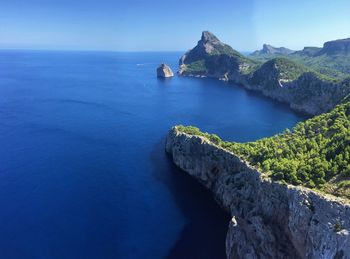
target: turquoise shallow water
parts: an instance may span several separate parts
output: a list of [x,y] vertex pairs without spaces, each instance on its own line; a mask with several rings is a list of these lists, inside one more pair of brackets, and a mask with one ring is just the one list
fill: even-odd
[[166,62],[175,70],[181,53],[52,52],[46,51],[0,51],[0,258],[224,258],[224,241],[229,218],[216,204],[208,193],[192,179],[174,166],[164,152],[165,137],[170,127],[176,124],[195,125],[206,131],[213,132],[227,140],[248,141],[272,135],[304,119],[286,107],[232,85],[215,80],[177,77],[167,80],[160,80],[155,77],[155,69],[159,63]]

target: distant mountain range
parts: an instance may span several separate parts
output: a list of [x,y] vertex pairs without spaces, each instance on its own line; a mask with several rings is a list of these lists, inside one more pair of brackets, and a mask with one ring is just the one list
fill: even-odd
[[305,47],[303,50],[295,51],[282,47],[276,48],[270,45],[264,44],[262,50],[257,50],[249,55],[250,58],[260,61],[266,61],[272,58],[283,56],[310,67],[316,71],[329,76],[344,78],[350,74],[350,38],[343,39],[325,42],[322,48],[316,47]]
[[328,55],[350,55],[350,37],[345,39],[341,39],[332,41],[325,42],[323,48],[315,47],[304,47],[304,49],[299,51],[295,51],[284,47],[275,47],[268,44],[263,44],[263,48],[261,50],[257,50],[250,54],[250,56],[271,55],[288,55],[293,53],[295,55],[313,56],[313,57],[325,54]]

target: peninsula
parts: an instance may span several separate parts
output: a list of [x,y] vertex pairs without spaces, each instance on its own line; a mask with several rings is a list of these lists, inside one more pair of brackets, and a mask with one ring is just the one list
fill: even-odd
[[[183,76],[206,77],[216,78],[234,83],[242,86],[247,89],[259,92],[275,100],[289,104],[291,108],[297,111],[312,115],[316,115],[329,111],[337,105],[344,97],[350,93],[350,77],[348,72],[350,71],[350,52],[348,49],[348,43],[349,39],[341,40],[325,43],[324,48],[320,49],[307,58],[300,58],[306,53],[294,52],[284,48],[275,48],[265,45],[265,49],[247,57],[241,54],[228,45],[220,41],[215,35],[208,31],[204,31],[196,46],[181,57],[179,63],[179,74]],[[320,65],[320,60],[324,60],[324,57],[334,60],[339,60],[336,64],[326,61],[328,69],[319,69]]]

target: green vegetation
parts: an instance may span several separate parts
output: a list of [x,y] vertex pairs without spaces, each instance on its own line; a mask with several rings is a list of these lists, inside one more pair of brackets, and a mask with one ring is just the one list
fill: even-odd
[[317,55],[313,52],[319,51],[319,48],[310,48],[312,47],[304,49],[303,51],[298,51],[294,53],[287,55],[277,55],[271,54],[252,56],[254,55],[248,56],[252,59],[259,62],[266,62],[273,59],[278,58],[283,58],[288,59],[297,63],[305,66],[320,74],[325,76],[327,79],[331,78],[335,78],[340,80],[346,78],[350,73],[350,54],[326,55],[328,54]]
[[186,66],[186,72],[192,73],[196,72],[197,73],[203,73],[207,71],[207,67],[206,66],[205,61],[206,60],[202,59],[191,63],[187,65]]
[[191,127],[178,126],[178,130],[193,135],[199,135],[205,137],[214,143],[236,154],[264,173],[271,177],[274,180],[289,183],[295,185],[301,185],[322,190],[326,192],[350,198],[350,100],[348,99],[329,112],[300,123],[291,131],[287,129],[282,133],[269,138],[265,138],[254,142],[243,143],[229,142],[222,141],[218,136],[200,132],[199,128]]
[[280,72],[280,76],[283,78],[287,78],[291,80],[295,80],[302,74],[309,70],[305,67],[289,60],[285,58],[277,58],[272,61],[274,61],[273,64],[277,67]]
[[252,84],[260,84],[265,81],[267,85],[275,85],[275,80],[283,79],[291,81],[298,79],[302,74],[310,71],[309,69],[286,58],[280,57],[281,58],[276,58],[268,61],[261,65],[261,67],[254,72],[252,76]]
[[225,55],[237,57],[243,57],[244,59],[244,56],[239,53],[239,52],[235,50],[230,46],[226,44],[221,44],[223,45],[215,45],[215,47],[211,53],[209,54],[212,55]]
[[324,54],[325,55],[313,56],[312,57],[305,55],[301,55],[293,54],[288,57],[296,62],[303,64],[311,68],[317,72],[328,76],[330,77],[342,79],[346,77],[350,74],[350,55],[335,55],[331,56]]
[[342,230],[343,229],[342,225],[338,220],[333,227],[334,232],[338,232]]

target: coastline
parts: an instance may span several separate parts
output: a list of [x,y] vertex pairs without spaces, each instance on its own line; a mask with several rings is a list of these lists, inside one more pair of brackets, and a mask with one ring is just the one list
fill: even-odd
[[167,136],[166,150],[172,157],[175,164],[184,171],[192,176],[212,192],[216,200],[223,208],[231,213],[232,219],[230,223],[226,241],[226,253],[228,258],[244,258],[248,256],[252,258],[325,258],[349,258],[350,252],[350,205],[347,200],[328,195],[324,195],[304,187],[282,184],[272,181],[232,153],[218,146],[201,136],[189,135],[179,131],[174,127]]
[[[282,90],[288,87],[292,88],[298,85],[298,79],[287,83],[284,88],[277,89],[277,91],[270,91],[266,90],[262,87],[256,86],[250,83],[247,75],[240,75],[228,76],[224,77],[220,75],[212,75],[208,74],[206,75],[189,73],[179,70],[177,74],[183,77],[203,78],[203,79],[207,78],[214,79],[227,82],[232,84],[237,85],[248,91],[260,94],[260,95],[268,98],[271,100],[276,101],[280,103],[288,105],[293,111],[304,115],[311,116],[319,115],[330,110],[334,107],[333,103],[329,104],[324,108],[319,106],[321,100],[317,100],[316,102],[309,101],[305,103],[300,103],[300,104],[293,102],[292,98],[293,98],[290,94]],[[318,83],[325,87],[333,86],[335,87],[338,85],[336,84],[319,80]],[[302,76],[300,80],[303,80]],[[307,77],[308,75],[303,76]]]

